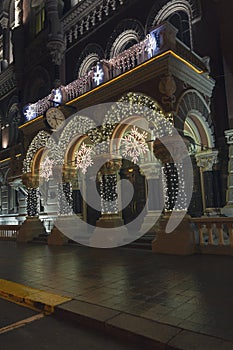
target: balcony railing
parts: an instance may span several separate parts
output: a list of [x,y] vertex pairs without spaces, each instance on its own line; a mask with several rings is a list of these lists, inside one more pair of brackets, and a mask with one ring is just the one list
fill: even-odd
[[233,253],[233,218],[227,217],[202,217],[200,218],[192,218],[193,222],[196,226],[198,234],[198,243],[203,253],[204,252],[216,252],[220,253],[222,248],[222,251],[227,250],[227,249]]
[[[65,95],[65,102],[70,101],[80,96],[102,84],[134,68],[166,51],[171,50],[175,51],[178,55],[182,50],[182,54],[191,64],[200,69],[200,72],[206,72],[207,69],[202,59],[198,56],[190,51],[187,47],[177,40],[176,35],[177,29],[170,24],[171,23],[165,22],[148,34],[144,40],[119,54],[115,57],[109,60],[102,60],[94,67],[83,76],[63,87],[63,95]],[[53,98],[53,93],[33,104],[30,104],[25,114],[27,120],[31,120],[43,114],[48,108],[54,105]]]

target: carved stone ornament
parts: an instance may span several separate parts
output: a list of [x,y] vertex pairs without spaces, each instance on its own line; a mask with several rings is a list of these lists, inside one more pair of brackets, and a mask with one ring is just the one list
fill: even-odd
[[225,132],[225,136],[227,140],[228,145],[229,144],[233,144],[233,130],[226,130]]
[[50,54],[52,58],[52,62],[56,65],[61,65],[62,60],[64,55],[65,49],[65,43],[62,41],[49,41],[47,45],[48,48],[50,52]]
[[218,160],[218,151],[214,151],[210,150],[208,151],[204,151],[197,154],[196,155],[195,157],[197,162],[197,166],[201,168],[204,172],[207,171],[212,171],[213,169],[214,164],[216,164]]
[[166,105],[167,104],[171,109],[176,100],[175,94],[176,90],[176,83],[174,77],[169,73],[161,78],[159,85],[159,91],[164,95],[162,98],[162,103]]

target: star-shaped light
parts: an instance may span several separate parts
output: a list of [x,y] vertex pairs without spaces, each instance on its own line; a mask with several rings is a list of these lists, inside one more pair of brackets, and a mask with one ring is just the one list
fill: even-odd
[[101,83],[103,82],[104,74],[103,69],[99,66],[101,65],[97,64],[96,69],[94,73],[93,79],[97,86]]
[[131,158],[131,159],[135,164],[139,160],[139,156],[149,151],[148,146],[146,142],[147,132],[143,131],[142,133],[137,130],[139,129],[134,126],[133,127],[129,133],[123,137],[122,142],[123,147],[124,149],[121,155]]
[[42,163],[40,169],[40,176],[46,180],[46,181],[50,181],[49,180],[53,173],[53,168],[54,160],[49,158],[50,157],[46,157],[44,161]]
[[54,94],[53,101],[57,104],[55,105],[60,105],[62,102],[62,95],[61,88],[58,88],[53,90],[53,96]]
[[78,152],[77,151],[75,155],[76,157],[76,168],[81,170],[84,175],[87,171],[87,168],[91,166],[93,164],[92,155],[93,151],[92,148],[87,146],[83,143],[80,148]]
[[29,121],[35,118],[36,116],[35,110],[33,105],[28,105],[24,113],[25,116],[28,121]]

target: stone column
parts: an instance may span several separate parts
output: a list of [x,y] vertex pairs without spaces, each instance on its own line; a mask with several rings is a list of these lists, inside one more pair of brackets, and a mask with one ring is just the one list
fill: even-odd
[[59,66],[61,65],[63,58],[65,50],[65,43],[63,30],[60,18],[59,17],[59,2],[56,0],[46,0],[45,5],[48,23],[49,30],[48,37],[48,41],[47,46],[49,50],[52,60],[53,63],[55,67],[55,79],[59,79],[60,77],[59,70]]
[[233,129],[225,131],[225,135],[227,140],[227,143],[229,147],[229,151],[228,156],[229,157],[228,164],[228,178],[227,182],[226,201],[226,205],[221,209],[221,213],[226,216],[233,217]]
[[195,155],[197,163],[197,165],[200,169],[200,176],[201,184],[202,198],[203,208],[204,214],[212,215],[217,213],[215,206],[215,197],[214,193],[217,189],[214,189],[214,179],[213,166],[217,163],[218,151],[208,150],[207,151],[203,151]]
[[62,245],[68,243],[68,238],[62,233],[63,229],[62,228],[66,229],[66,227],[71,226],[71,230],[73,226],[72,216],[73,212],[73,207],[72,186],[71,181],[72,175],[70,167],[64,167],[63,171],[62,182],[57,184],[57,195],[58,215],[51,233],[48,238],[48,245]]
[[146,190],[147,202],[147,213],[145,217],[140,232],[151,233],[155,234],[155,225],[161,213],[161,209],[163,206],[162,201],[163,203],[163,198],[161,190],[162,190],[161,175],[161,166],[158,160],[157,162],[141,164],[140,166],[140,170],[145,176],[147,184],[145,184],[147,191]]
[[27,189],[27,216],[20,229],[19,234],[17,238],[17,242],[26,242],[31,241],[34,237],[38,237],[41,234],[46,234],[45,228],[39,218],[39,191],[38,187],[39,185],[39,181],[38,176],[34,175],[30,173],[23,174],[22,180]]
[[96,223],[96,228],[90,240],[91,245],[93,246],[106,248],[123,244],[124,240],[127,236],[128,232],[125,226],[120,212],[119,205],[119,194],[118,189],[117,182],[119,175],[118,173],[122,164],[121,159],[115,159],[107,160],[105,164],[101,167],[100,172],[100,185],[101,207],[101,216]]
[[[154,143],[154,153],[156,158],[160,159],[160,160],[164,166],[163,170],[164,172],[164,189],[165,211],[164,215],[159,220],[156,229],[156,237],[152,243],[152,251],[156,253],[186,255],[193,254],[195,251],[194,235],[191,229],[190,222],[190,217],[186,214],[187,210],[187,204],[185,198],[185,189],[183,175],[184,145],[181,144],[179,135],[176,141],[176,136],[167,136],[164,140],[166,145],[170,145],[169,149],[176,148],[174,151],[180,160],[179,163],[175,164],[167,148],[158,139]],[[170,233],[166,233],[166,228],[172,212],[177,213],[177,217],[183,216],[182,222]],[[173,185],[177,184],[178,179],[180,180],[179,189],[180,191],[184,191],[184,199],[177,203],[176,198],[178,191]],[[186,146],[187,148],[187,140],[183,139]]]

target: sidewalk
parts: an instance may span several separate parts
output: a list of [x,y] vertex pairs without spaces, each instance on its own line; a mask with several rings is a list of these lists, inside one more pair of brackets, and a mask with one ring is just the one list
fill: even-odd
[[156,344],[158,349],[217,350],[233,349],[233,270],[232,257],[222,256],[205,256],[197,255],[189,257],[157,255],[149,251],[133,250],[124,248],[108,250],[73,246],[53,247],[32,244],[18,245],[14,242],[0,242],[0,253],[1,279],[12,281],[38,289],[68,297],[73,299],[55,307],[55,314],[64,317],[72,317],[80,321],[112,332],[129,336],[133,335]]

